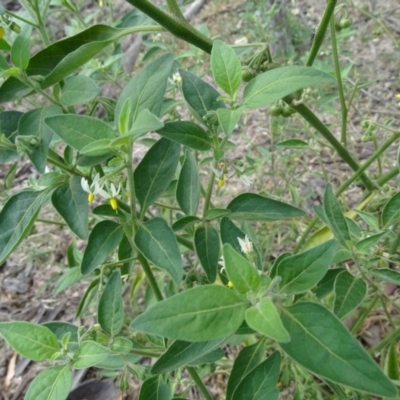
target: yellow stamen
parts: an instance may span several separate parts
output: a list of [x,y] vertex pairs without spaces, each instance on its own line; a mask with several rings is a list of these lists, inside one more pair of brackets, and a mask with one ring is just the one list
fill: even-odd
[[225,180],[224,179],[220,179],[218,182],[218,187],[222,188],[225,184]]
[[91,203],[92,203],[94,199],[94,195],[93,193],[89,193],[88,196],[88,202]]
[[118,203],[116,198],[113,197],[109,199],[110,204],[113,210],[116,210],[118,207]]
[[232,288],[233,288],[233,284],[230,280],[229,282],[228,280],[227,287]]
[[396,94],[396,98],[400,99],[400,94]]

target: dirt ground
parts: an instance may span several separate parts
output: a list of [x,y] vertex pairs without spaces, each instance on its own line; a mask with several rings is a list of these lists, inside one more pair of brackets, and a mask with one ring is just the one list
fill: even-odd
[[[398,100],[394,97],[400,90],[400,5],[398,0],[355,0],[349,7],[349,14],[353,21],[353,33],[341,43],[341,59],[344,64],[352,64],[357,73],[349,79],[350,84],[355,79],[366,82],[350,113],[350,150],[360,160],[364,160],[371,152],[371,144],[360,143],[361,132],[360,121],[366,118],[382,123],[389,118],[393,118],[392,127],[400,127]],[[0,321],[21,320],[39,323],[56,320],[87,324],[91,322],[86,319],[73,321],[75,311],[87,282],[78,283],[57,296],[53,294],[55,281],[66,268],[65,252],[67,247],[74,239],[63,226],[46,224],[38,221],[29,236],[0,268]],[[258,32],[242,17],[246,11],[246,1],[236,1],[219,0],[206,2],[195,18],[195,22],[207,25],[213,35],[219,34],[221,38],[231,44],[244,36],[251,36]],[[38,363],[32,363],[17,356],[12,349],[0,339],[0,400],[21,400],[30,382],[46,365]],[[324,1],[308,0],[281,0],[285,6],[275,25],[276,31],[271,35],[271,46],[278,54],[284,32],[293,38],[297,31],[293,29],[293,24],[298,23],[302,31],[311,35],[323,10]],[[268,115],[261,109],[246,114],[242,123],[242,129],[232,136],[237,148],[232,153],[232,158],[243,158],[243,154],[258,160],[265,155],[265,150],[275,151],[271,146],[271,126]],[[324,187],[324,178],[316,172],[318,160],[314,153],[306,152],[298,157],[297,166],[291,170],[292,180],[299,183],[299,194],[307,197],[306,208],[318,203]],[[252,190],[258,191],[279,192],[290,199],[287,183],[271,170],[270,157],[268,162],[252,173]],[[379,341],[381,336],[386,335],[386,326],[380,314],[370,316],[362,332],[370,346]],[[320,155],[326,163],[329,178],[338,182],[349,170],[337,160],[332,160],[330,151],[325,149]],[[216,399],[224,399],[222,389],[226,383],[226,376],[222,372],[211,378],[205,376],[204,381]],[[26,187],[29,175],[35,175],[34,170],[26,160],[18,167],[14,187],[19,188]],[[73,387],[77,387],[83,382],[96,382],[95,387],[99,390],[101,376],[93,368],[76,374]],[[118,391],[113,387],[111,379],[106,379],[100,391],[107,399],[118,399]],[[298,120],[294,119],[285,135],[307,138],[308,132],[298,126]],[[340,123],[327,104],[327,115],[322,116],[329,122],[334,133],[339,136]],[[4,189],[3,180],[10,165],[0,165],[0,202],[13,191]],[[39,219],[61,220],[49,206],[40,213]],[[350,204],[355,204],[359,198],[359,187],[353,186],[346,194]],[[140,387],[139,382],[131,380],[131,390],[123,399],[135,399]],[[231,344],[225,348],[228,359],[232,359],[240,346]],[[394,165],[397,148],[393,145],[392,157],[388,157],[383,168],[387,169]],[[232,195],[241,189],[239,182],[234,180],[228,189],[228,195]],[[187,394],[187,399],[194,400],[203,398],[195,389]],[[98,390],[93,396],[88,388],[85,398],[101,400]],[[5,6],[16,11],[16,1],[6,0]],[[390,134],[379,131],[378,142],[383,142]],[[281,394],[281,399],[292,399],[289,391]],[[267,7],[266,1],[254,1],[262,7]],[[291,27],[287,26],[286,16],[290,16]],[[283,246],[275,248],[277,253],[282,250]],[[74,400],[83,398],[78,396],[68,398]],[[323,51],[318,58],[324,60]],[[286,158],[293,156],[289,152]]]

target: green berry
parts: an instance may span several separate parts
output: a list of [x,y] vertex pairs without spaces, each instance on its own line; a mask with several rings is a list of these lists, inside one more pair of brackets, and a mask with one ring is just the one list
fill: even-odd
[[248,82],[252,80],[255,76],[255,74],[248,68],[243,68],[242,71],[242,80],[246,82]]
[[269,114],[272,116],[279,116],[283,114],[283,107],[279,105],[272,105],[269,110]]
[[339,25],[341,29],[345,29],[349,28],[352,24],[352,20],[348,18],[343,18],[339,21]]

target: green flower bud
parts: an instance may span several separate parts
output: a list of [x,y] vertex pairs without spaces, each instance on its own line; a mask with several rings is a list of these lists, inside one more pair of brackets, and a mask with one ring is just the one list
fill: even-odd
[[341,29],[345,29],[349,28],[352,24],[352,20],[348,18],[342,18],[339,22],[339,27],[340,25]]
[[277,104],[272,106],[271,106],[269,110],[269,114],[272,116],[279,116],[283,114],[283,107]]

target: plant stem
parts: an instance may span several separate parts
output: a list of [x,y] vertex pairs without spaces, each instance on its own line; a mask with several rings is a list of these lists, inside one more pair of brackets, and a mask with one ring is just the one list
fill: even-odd
[[133,149],[133,143],[132,137],[129,142],[128,150],[127,155],[127,160],[126,164],[127,168],[128,180],[130,195],[130,201],[131,217],[133,222],[135,223],[137,219],[136,204],[136,196],[134,180],[133,167],[133,155],[132,157]]
[[337,86],[338,90],[341,109],[341,116],[342,120],[341,127],[341,138],[340,140],[343,145],[346,146],[347,138],[347,121],[348,111],[345,99],[340,67],[338,50],[336,36],[335,19],[333,14],[330,21],[331,39],[332,50],[335,70],[335,74],[337,82]]
[[37,23],[37,27],[39,31],[42,38],[43,43],[45,47],[49,46],[50,42],[45,26],[43,22],[42,16],[41,14],[39,5],[38,0],[34,0],[34,10],[36,15]]
[[395,330],[381,341],[380,343],[373,347],[368,350],[369,353],[372,354],[376,352],[378,352],[396,340],[400,337],[400,328],[399,328]]
[[49,224],[61,226],[65,226],[66,224],[66,223],[58,221],[49,220],[45,219],[38,218],[37,217],[36,222],[39,222]]
[[64,162],[64,161],[55,151],[50,148],[48,150],[47,161],[51,164],[70,174],[83,176],[83,175],[80,171],[73,169],[69,168]]
[[361,312],[351,328],[351,333],[355,335],[358,331],[361,326],[364,322],[366,318],[375,305],[377,301],[379,298],[378,294],[375,294],[375,295],[368,306],[369,307],[366,307],[362,313]]
[[312,45],[309,56],[306,63],[306,66],[312,66],[313,62],[314,62],[317,55],[322,44],[331,19],[333,15],[337,0],[329,0],[323,16],[316,31]]
[[398,175],[400,171],[399,168],[398,166],[394,167],[388,172],[377,180],[378,185],[381,186],[382,186],[393,178]]
[[294,249],[293,253],[296,254],[300,249],[304,243],[308,236],[311,231],[317,223],[319,219],[318,217],[314,217],[301,236]]
[[187,367],[187,371],[188,371],[191,377],[196,384],[200,391],[203,395],[206,400],[213,400],[212,396],[210,394],[202,381],[196,371],[194,367]]
[[[215,173],[214,173],[213,169],[211,169],[211,173],[208,181],[205,196],[205,200],[203,213],[203,217],[205,216],[208,209],[209,209],[212,193],[215,177]],[[216,168],[217,166],[217,162],[215,159],[213,162],[213,168]]]
[[184,21],[164,11],[149,1],[147,0],[125,0],[129,3],[134,6],[157,22],[175,36],[189,43],[190,43],[208,53],[211,53],[212,45],[212,40],[199,32],[185,20]]
[[174,15],[178,18],[184,21],[187,21],[182,13],[180,8],[176,0],[167,0],[167,5],[170,13]]
[[149,264],[148,263],[145,257],[139,252],[137,257],[142,266],[153,292],[157,300],[158,301],[162,301],[163,297]]
[[37,28],[37,25],[35,23],[24,18],[19,16],[20,15],[15,14],[10,11],[6,10],[6,14],[14,18],[15,19],[20,20],[20,21],[32,26],[33,27]]

